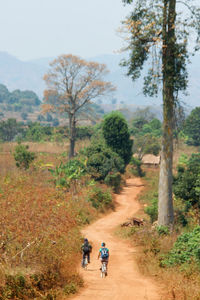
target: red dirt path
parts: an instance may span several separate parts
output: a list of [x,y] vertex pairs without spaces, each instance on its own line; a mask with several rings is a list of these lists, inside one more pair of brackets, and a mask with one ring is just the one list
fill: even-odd
[[[161,291],[157,284],[150,279],[143,276],[139,271],[134,254],[137,251],[128,242],[122,240],[113,234],[113,233],[117,226],[128,218],[132,216],[139,210],[140,206],[136,199],[143,187],[140,179],[136,178],[127,180],[127,185],[123,190],[121,194],[117,196],[116,200],[118,205],[115,211],[103,217],[87,227],[83,231],[83,235],[89,239],[93,245],[93,249],[91,257],[91,264],[89,264],[87,271],[83,270],[80,270],[85,282],[85,287],[72,299],[79,300],[89,299],[92,300],[145,300],[161,300]],[[97,259],[98,251],[103,240],[110,251],[110,259],[108,269],[108,277],[101,279],[99,270],[100,263]]]

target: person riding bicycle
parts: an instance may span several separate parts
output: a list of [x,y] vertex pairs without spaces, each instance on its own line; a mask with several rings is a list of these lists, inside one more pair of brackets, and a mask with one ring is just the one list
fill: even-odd
[[[109,258],[109,249],[104,246],[106,246],[105,242],[102,242],[101,247],[98,254],[98,260],[100,256],[101,260],[101,263],[105,262],[106,264],[106,269],[108,264]],[[101,271],[101,268],[100,269]]]
[[90,254],[92,250],[92,247],[89,243],[87,237],[86,239],[85,237],[84,242],[81,247],[82,253],[83,254],[82,261],[82,266],[84,265],[84,261],[87,256],[88,262],[89,264],[90,262]]

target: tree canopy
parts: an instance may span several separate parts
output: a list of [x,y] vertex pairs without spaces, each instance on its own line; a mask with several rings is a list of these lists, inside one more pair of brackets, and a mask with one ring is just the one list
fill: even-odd
[[189,138],[187,142],[192,145],[199,146],[200,144],[200,107],[196,107],[196,108],[192,110],[190,114],[186,119],[184,126],[184,131],[186,135],[188,135]]
[[132,148],[133,142],[130,138],[130,135],[127,123],[125,119],[121,113],[117,112],[113,112],[107,115],[106,115],[104,120],[102,129],[104,138],[105,138],[106,144],[123,159],[126,165],[128,164],[131,158],[132,154]]
[[36,94],[32,91],[26,90],[27,91],[15,90],[13,92],[9,92],[9,91],[5,85],[1,84],[0,85],[0,103],[13,104],[19,104],[24,105],[37,106],[41,104],[41,102]]
[[192,205],[196,205],[197,204],[199,208],[200,206],[200,153],[196,154],[192,154],[192,156],[187,160],[186,161],[185,165],[179,165],[178,168],[178,173],[176,177],[174,179],[174,191],[175,195],[185,201],[185,205],[189,204],[188,203]]
[[[144,65],[148,66],[148,72],[144,76],[143,94],[150,96],[158,95],[160,83],[162,85],[163,107],[163,131],[159,185],[158,225],[173,226],[173,214],[172,183],[173,147],[173,142],[176,111],[181,111],[177,108],[179,105],[178,96],[180,91],[185,91],[188,83],[188,75],[186,66],[188,61],[191,45],[190,41],[191,35],[194,40],[194,52],[199,49],[200,25],[200,9],[193,0],[187,2],[174,0],[122,0],[126,4],[134,3],[132,13],[128,16],[124,22],[124,30],[128,35],[128,45],[125,50],[129,50],[129,59],[122,62],[123,65],[129,68],[127,73],[134,81],[141,76]],[[184,6],[188,10],[185,14]]]
[[[129,4],[134,3],[132,12],[123,23],[123,30],[127,35],[128,46],[124,49],[130,51],[129,60],[122,60],[122,65],[128,67],[128,75],[134,80],[139,78],[142,74],[144,63],[148,67],[148,71],[144,78],[144,86],[143,90],[144,94],[149,96],[158,95],[159,85],[162,84],[164,73],[162,56],[164,51],[168,48],[172,55],[171,59],[175,59],[172,65],[168,64],[167,71],[170,76],[170,80],[175,96],[179,91],[183,91],[187,88],[188,78],[186,64],[189,58],[189,44],[190,34],[192,33],[194,41],[194,51],[199,50],[200,14],[200,10],[193,0],[186,1],[168,0],[122,0],[122,2]],[[163,44],[167,38],[170,45]],[[187,12],[184,11],[186,7]],[[168,58],[170,62],[170,56]]]
[[45,103],[43,106],[44,111],[57,111],[60,113],[67,113],[69,121],[70,137],[70,150],[69,155],[70,157],[74,156],[74,151],[76,135],[76,126],[78,113],[85,105],[102,96],[114,90],[114,87],[108,82],[103,81],[103,78],[108,72],[105,65],[94,62],[89,62],[78,57],[78,56],[68,55],[62,55],[50,63],[50,68],[48,72],[44,77],[47,87],[44,93],[44,99]]

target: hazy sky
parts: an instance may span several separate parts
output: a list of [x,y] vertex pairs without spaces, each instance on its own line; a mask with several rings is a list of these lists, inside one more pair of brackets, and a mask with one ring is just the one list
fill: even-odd
[[0,0],[1,7],[0,14],[0,51],[5,51],[19,58],[24,60],[42,57],[47,57],[56,56],[63,53],[70,53],[85,57],[89,57],[101,54],[109,54],[119,50],[122,45],[123,41],[116,32],[117,29],[120,25],[121,20],[127,15],[131,7],[129,6],[124,7],[121,0]]

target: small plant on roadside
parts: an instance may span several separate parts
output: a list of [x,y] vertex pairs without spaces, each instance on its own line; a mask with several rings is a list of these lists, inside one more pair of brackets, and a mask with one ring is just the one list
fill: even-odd
[[159,235],[168,235],[169,233],[169,228],[166,226],[160,225],[162,226],[157,226],[156,229]]
[[75,283],[71,283],[67,284],[64,288],[64,292],[66,295],[75,294],[77,291],[77,287]]
[[65,164],[64,164],[61,162],[59,166],[58,166],[54,169],[49,169],[54,178],[54,180],[56,187],[63,187],[67,188],[70,187],[71,182],[74,182],[79,179],[84,175],[85,175],[86,171],[84,163],[77,159],[72,159],[74,160],[70,160]]
[[112,187],[114,192],[118,194],[121,189],[121,176],[119,172],[113,173],[110,172],[106,177],[104,181],[106,185],[107,185]]
[[20,144],[15,147],[14,156],[16,162],[16,166],[22,169],[27,169],[31,166],[30,165],[36,157],[35,153],[28,150],[29,148],[29,146],[28,145],[24,145]]
[[156,198],[154,198],[151,200],[151,204],[144,209],[145,213],[149,215],[150,217],[151,223],[155,222],[158,218],[158,199]]
[[96,186],[94,187],[93,187],[89,194],[88,201],[91,202],[93,207],[97,209],[101,209],[105,207],[111,206],[112,200],[112,196],[109,190],[107,190],[103,191],[102,188]]

